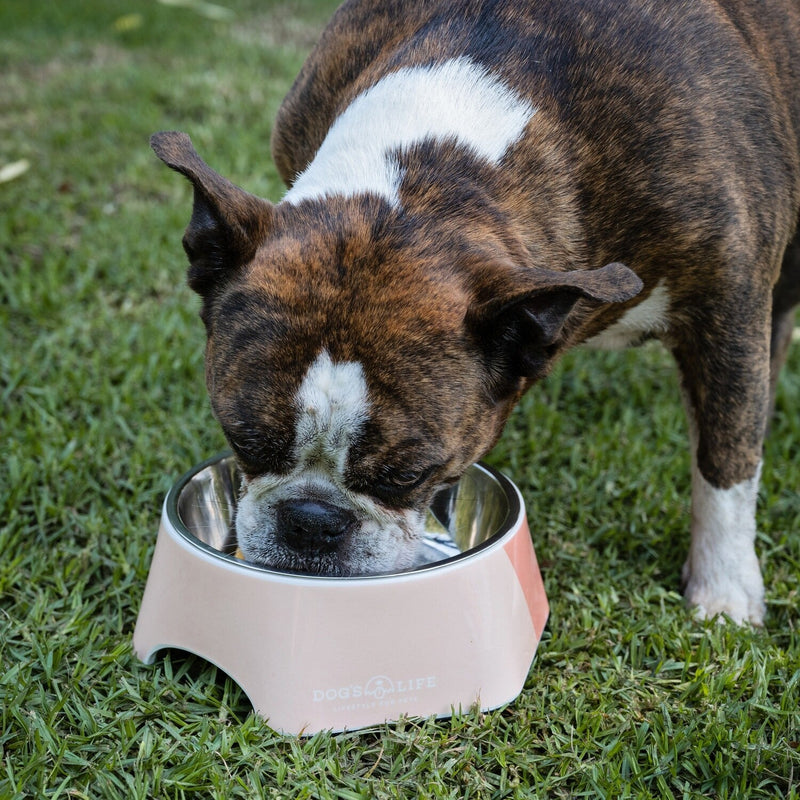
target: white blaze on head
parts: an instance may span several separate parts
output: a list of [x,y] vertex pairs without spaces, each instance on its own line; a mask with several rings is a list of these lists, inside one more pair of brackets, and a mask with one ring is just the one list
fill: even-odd
[[464,56],[431,66],[403,68],[387,75],[355,99],[335,121],[312,162],[298,177],[284,199],[292,203],[334,195],[347,197],[362,193],[378,194],[397,207],[402,171],[396,159],[396,153],[427,140],[444,141],[453,139],[490,164],[498,164],[510,146],[519,141],[536,108],[481,66]]
[[354,440],[360,433],[369,413],[368,389],[362,366],[356,362],[333,363],[327,351],[323,350],[308,370],[297,393],[296,400],[298,415],[295,442],[295,455],[300,467],[324,466],[335,471],[339,478],[343,473],[349,449]]

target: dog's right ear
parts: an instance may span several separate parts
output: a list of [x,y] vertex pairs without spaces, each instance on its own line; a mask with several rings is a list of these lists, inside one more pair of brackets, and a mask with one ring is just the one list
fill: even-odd
[[238,268],[252,259],[258,246],[268,235],[272,225],[273,209],[271,204],[239,188],[210,168],[196,152],[188,135],[180,132],[159,132],[151,137],[150,144],[157,156],[168,166],[188,178],[194,188],[194,196],[192,216],[183,238],[183,245],[190,262],[188,281],[191,288],[203,295]]

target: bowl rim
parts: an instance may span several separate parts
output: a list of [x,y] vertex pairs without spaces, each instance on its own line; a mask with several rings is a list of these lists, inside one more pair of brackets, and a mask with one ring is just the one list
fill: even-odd
[[195,536],[181,518],[178,508],[178,501],[183,490],[191,480],[203,470],[227,459],[236,459],[231,450],[225,450],[191,467],[171,486],[164,500],[164,512],[171,527],[183,540],[193,547],[228,565],[267,576],[286,579],[301,579],[305,581],[349,583],[360,581],[372,581],[390,578],[408,577],[437,570],[475,558],[484,551],[497,546],[515,533],[519,527],[520,519],[524,514],[524,503],[520,490],[513,481],[496,469],[480,461],[471,465],[469,469],[477,468],[490,476],[499,484],[508,504],[507,512],[497,532],[475,546],[454,556],[408,569],[367,575],[345,576],[318,575],[271,568],[243,560],[215,548]]

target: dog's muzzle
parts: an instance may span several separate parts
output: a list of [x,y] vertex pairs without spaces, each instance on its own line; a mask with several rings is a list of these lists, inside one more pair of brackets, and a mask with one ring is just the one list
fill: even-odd
[[280,503],[276,508],[278,536],[282,543],[295,551],[306,554],[325,552],[331,552],[338,548],[357,523],[355,515],[348,510],[322,501],[302,499],[304,500],[287,500]]

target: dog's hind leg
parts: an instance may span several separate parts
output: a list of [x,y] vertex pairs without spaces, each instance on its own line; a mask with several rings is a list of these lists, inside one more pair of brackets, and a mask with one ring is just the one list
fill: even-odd
[[800,231],[788,246],[784,256],[780,277],[773,291],[772,320],[772,327],[770,349],[770,411],[774,410],[776,388],[779,375],[788,354],[794,330],[795,308],[800,302]]

